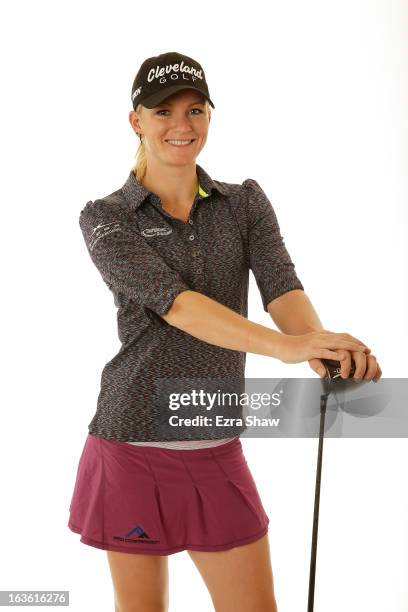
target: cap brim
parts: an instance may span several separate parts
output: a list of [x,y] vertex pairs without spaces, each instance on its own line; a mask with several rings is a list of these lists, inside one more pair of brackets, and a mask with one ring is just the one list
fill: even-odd
[[207,99],[212,107],[212,108],[216,108],[210,98],[199,89],[195,87],[191,86],[180,85],[176,85],[167,88],[162,91],[152,95],[142,100],[141,104],[148,108],[153,108],[162,102],[170,96],[179,91],[186,89],[191,89],[197,91]]

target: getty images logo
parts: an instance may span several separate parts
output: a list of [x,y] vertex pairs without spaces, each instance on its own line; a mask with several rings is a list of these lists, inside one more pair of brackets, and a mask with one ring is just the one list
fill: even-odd
[[163,236],[172,233],[172,228],[154,227],[152,228],[148,228],[141,231],[141,234],[146,237]]

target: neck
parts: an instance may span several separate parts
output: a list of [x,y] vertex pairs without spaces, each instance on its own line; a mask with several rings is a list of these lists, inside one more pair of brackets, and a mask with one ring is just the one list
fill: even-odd
[[183,206],[192,202],[198,190],[198,179],[195,162],[191,164],[183,166],[162,165],[158,166],[153,163],[149,162],[142,183],[145,188],[154,193],[164,202],[168,202],[174,207]]

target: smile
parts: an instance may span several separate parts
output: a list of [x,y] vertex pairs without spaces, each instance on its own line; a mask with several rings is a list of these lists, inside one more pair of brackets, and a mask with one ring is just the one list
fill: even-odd
[[179,146],[177,147],[184,146],[188,146],[193,143],[195,139],[193,139],[188,141],[186,140],[166,140],[167,143],[173,146]]

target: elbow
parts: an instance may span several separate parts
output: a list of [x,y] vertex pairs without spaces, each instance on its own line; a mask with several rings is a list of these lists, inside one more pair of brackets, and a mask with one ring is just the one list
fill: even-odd
[[160,315],[162,319],[163,319],[170,325],[178,328],[183,329],[186,323],[186,306],[191,295],[196,292],[190,290],[184,290],[179,293],[175,298],[166,313]]

